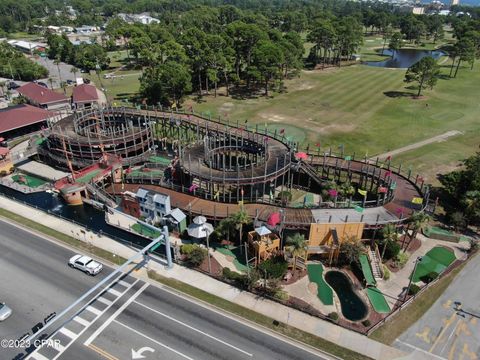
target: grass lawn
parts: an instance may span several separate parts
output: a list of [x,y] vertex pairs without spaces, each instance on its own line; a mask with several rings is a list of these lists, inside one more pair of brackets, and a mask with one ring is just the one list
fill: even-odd
[[270,330],[293,339],[304,343],[315,348],[328,352],[342,359],[357,360],[370,358],[365,356],[341,347],[336,344],[323,339],[286,324],[273,321],[273,319],[247,308],[228,301],[207,292],[174,279],[164,277],[154,272],[150,271],[148,273],[149,277],[161,283],[199,300],[214,306],[220,309],[241,317],[257,324]]
[[391,319],[371,334],[370,337],[375,340],[382,342],[386,344],[390,344],[419,319],[434,303],[446,289],[466,264],[465,262],[437,282],[417,297],[414,302],[398,313]]
[[[413,170],[426,174],[425,179],[430,182],[435,180],[436,173],[448,171],[455,167],[459,160],[475,152],[477,146],[480,127],[477,120],[478,104],[478,85],[480,81],[480,64],[476,63],[472,71],[467,67],[461,68],[456,79],[440,79],[434,90],[424,90],[425,98],[413,100],[410,95],[416,90],[406,89],[403,81],[406,70],[377,68],[360,65],[316,71],[303,71],[299,77],[286,82],[287,93],[275,93],[267,99],[261,93],[246,99],[224,96],[223,92],[216,99],[212,96],[204,97],[199,103],[192,97],[186,101],[185,107],[192,105],[196,112],[211,112],[213,117],[223,116],[242,125],[247,118],[250,126],[257,124],[262,130],[266,123],[269,130],[285,128],[285,135],[292,137],[304,145],[320,143],[323,149],[330,147],[335,150],[343,143],[346,152],[372,156],[436,136],[451,130],[464,132],[441,143],[434,143],[393,157],[393,162],[412,166]],[[450,63],[448,59],[442,67],[442,74],[448,74]]]
[[[174,279],[164,277],[153,272],[148,272],[149,277],[157,281],[192,297],[255,323],[268,329],[309,345],[313,347],[330,353],[344,359],[359,360],[368,360],[370,358],[337,345],[333,343],[283,323],[276,323],[270,318],[246,308],[223,299],[199,289],[183,283]],[[121,264],[127,260],[102,249],[90,246],[81,241],[40,224],[3,209],[0,209],[0,216],[4,217],[63,242],[73,247],[93,254],[106,260],[116,264]]]
[[[135,70],[117,71],[113,69],[111,69],[100,72],[100,79],[95,73],[89,74],[85,74],[85,77],[90,79],[97,87],[106,89],[106,95],[109,101],[115,102],[118,106],[122,105],[131,104],[131,99],[137,96],[140,86],[139,78],[141,75],[141,70]],[[103,75],[112,73],[115,72],[115,77],[113,78],[105,79]]]

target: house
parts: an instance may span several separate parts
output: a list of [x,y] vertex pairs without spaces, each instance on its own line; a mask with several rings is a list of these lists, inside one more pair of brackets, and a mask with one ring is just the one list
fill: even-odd
[[[138,202],[140,216],[144,217],[145,220],[153,223],[168,224],[175,229],[180,232],[184,231],[187,226],[186,216],[179,208],[171,210],[170,196],[141,188],[139,188],[135,196]],[[130,214],[133,208],[129,203],[130,207]]]
[[145,217],[146,219],[150,219],[154,222],[158,222],[167,214],[171,212],[170,197],[167,195],[146,190],[142,188],[139,188],[136,194],[136,197],[139,203],[141,216]]
[[75,32],[78,34],[82,34],[85,35],[90,34],[93,32],[99,31],[98,30],[98,28],[94,26],[90,26],[84,25],[83,26],[75,28]]
[[4,138],[10,138],[40,130],[43,127],[47,127],[47,122],[56,120],[57,116],[53,112],[26,104],[16,106],[3,109],[0,109],[0,136]]
[[74,87],[72,95],[72,102],[76,107],[77,109],[88,108],[94,106],[100,105],[100,100],[98,92],[99,91],[95,86],[88,84],[82,84]]
[[135,23],[140,23],[146,25],[148,25],[156,23],[160,23],[160,20],[150,16],[151,15],[147,12],[139,14],[131,14],[121,13],[117,14],[117,17],[126,22],[130,24]]
[[50,110],[70,108],[70,100],[65,96],[52,90],[32,82],[30,82],[18,88],[17,91],[19,94],[26,98],[29,103],[36,106]]
[[45,52],[47,45],[42,43],[32,42],[21,40],[8,40],[7,43],[19,50],[23,52],[28,54],[32,54],[35,52]]

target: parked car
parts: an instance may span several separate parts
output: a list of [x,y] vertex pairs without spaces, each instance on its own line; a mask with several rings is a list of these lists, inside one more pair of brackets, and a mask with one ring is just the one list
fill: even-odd
[[83,255],[78,254],[69,259],[68,266],[78,269],[92,276],[97,275],[102,269],[104,266],[91,258]]
[[83,80],[85,84],[89,84],[91,81],[87,78],[83,78]]
[[75,81],[70,79],[67,79],[66,81],[67,85],[71,85],[75,84]]
[[20,87],[21,86],[16,83],[12,81],[11,81],[7,84],[7,88],[8,90],[12,90],[16,89]]
[[46,83],[39,81],[38,80],[37,84],[45,88],[48,88],[48,85]]
[[12,313],[12,309],[8,307],[5,303],[0,303],[0,321],[3,321],[7,319]]

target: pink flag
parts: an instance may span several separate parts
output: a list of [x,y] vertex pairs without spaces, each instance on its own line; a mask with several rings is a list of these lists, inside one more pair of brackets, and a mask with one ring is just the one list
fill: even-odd
[[334,197],[338,195],[338,194],[337,190],[333,189],[329,189],[331,190],[328,190],[328,194],[332,197]]
[[194,184],[192,184],[189,188],[189,192],[192,192],[198,188],[198,185]]
[[381,187],[383,186],[379,187],[378,192],[381,193],[386,193],[388,189],[385,187]]
[[392,171],[388,170],[390,171],[386,171],[385,173],[385,177],[390,177],[392,175]]

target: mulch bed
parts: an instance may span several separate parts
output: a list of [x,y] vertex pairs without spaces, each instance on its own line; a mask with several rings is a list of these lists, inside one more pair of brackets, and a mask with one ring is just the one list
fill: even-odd
[[[217,276],[223,275],[222,274],[222,267],[216,259],[212,256],[210,256],[210,259],[212,275]],[[208,273],[208,261],[206,257],[202,264],[198,267],[202,272],[204,272]]]
[[282,280],[281,284],[284,285],[288,285],[293,283],[299,280],[308,274],[306,270],[297,270],[293,272],[291,270],[290,272],[292,275],[290,279],[288,280]]

